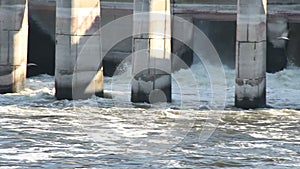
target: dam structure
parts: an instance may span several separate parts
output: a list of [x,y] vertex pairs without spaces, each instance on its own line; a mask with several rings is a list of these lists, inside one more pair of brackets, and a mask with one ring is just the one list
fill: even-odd
[[[209,38],[219,54],[222,63],[236,69],[235,100],[235,106],[243,108],[257,108],[266,106],[266,72],[274,72],[282,70],[289,64],[300,65],[300,2],[296,0],[191,0],[125,0],[121,1],[97,0],[1,0],[0,5],[0,93],[18,92],[24,89],[26,75],[35,75],[41,73],[47,73],[55,76],[55,95],[57,99],[85,99],[94,95],[103,96],[103,83],[104,75],[112,76],[116,68],[127,56],[132,54],[133,73],[131,102],[170,102],[172,98],[171,87],[171,72],[181,68],[178,63],[183,60],[189,67],[193,61],[194,53],[188,46],[197,46],[192,27],[183,27],[185,38],[181,43],[173,37],[173,28],[177,26],[172,21],[171,16],[181,17],[197,26]],[[106,48],[105,43],[109,44],[111,39],[99,31],[104,26],[117,19],[134,13],[129,28],[118,27],[111,30],[118,32],[127,31],[132,32],[132,36],[121,39],[119,43],[111,48]],[[152,13],[161,13],[164,17],[157,21]],[[149,13],[148,17],[144,18],[138,13]],[[150,30],[155,33],[144,33]],[[172,54],[178,56],[173,58]]]

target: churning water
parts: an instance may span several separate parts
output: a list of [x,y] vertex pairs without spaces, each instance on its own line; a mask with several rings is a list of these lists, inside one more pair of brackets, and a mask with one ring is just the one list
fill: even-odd
[[41,75],[27,79],[26,89],[20,93],[0,95],[0,168],[218,168],[222,167],[233,168],[300,168],[300,106],[299,102],[300,94],[300,68],[290,68],[274,74],[267,74],[267,86],[268,104],[273,108],[254,110],[240,110],[233,107],[234,97],[234,82],[235,70],[225,69],[227,84],[226,110],[209,110],[209,105],[211,94],[209,79],[203,67],[199,64],[194,64],[191,69],[194,73],[194,79],[189,78],[190,70],[181,70],[173,74],[173,103],[156,105],[142,104],[132,104],[128,101],[130,96],[130,87],[127,82],[130,70],[116,77],[104,79],[106,91],[105,98],[94,97],[90,99],[73,101],[63,100],[58,101],[54,97],[54,78],[47,75]]

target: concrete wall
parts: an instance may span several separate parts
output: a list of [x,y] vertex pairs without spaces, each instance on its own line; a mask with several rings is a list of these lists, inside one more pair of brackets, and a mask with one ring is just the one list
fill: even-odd
[[235,93],[235,106],[242,108],[251,108],[266,107],[266,51],[267,29],[267,0],[255,0],[251,1],[245,0],[238,0],[237,24],[236,39],[236,70]]
[[100,25],[100,0],[91,0],[87,1],[83,0],[74,0],[70,1],[57,1],[56,8],[56,31],[55,36],[56,40],[55,63],[55,95],[57,99],[83,99],[91,97],[92,95],[103,96],[103,72],[101,62],[102,58],[101,57],[100,32],[99,33]]
[[26,71],[27,65],[27,49],[28,27],[28,11],[27,0],[17,0],[13,1],[9,0],[1,0],[0,3],[0,93],[17,92],[24,89],[25,85]]

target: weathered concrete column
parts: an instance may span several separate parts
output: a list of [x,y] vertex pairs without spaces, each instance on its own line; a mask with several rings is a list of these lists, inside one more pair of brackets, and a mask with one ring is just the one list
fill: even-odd
[[242,108],[255,108],[262,107],[266,106],[266,24],[267,4],[267,0],[238,0],[237,25],[236,57],[236,73],[235,106]]
[[27,60],[27,50],[28,28],[28,9],[27,0],[1,0],[0,3],[0,93],[17,92],[23,89],[25,85],[26,76]]
[[132,102],[146,102],[150,103],[163,102],[171,102],[171,21],[170,0],[134,0],[134,21],[133,58],[133,72],[134,78],[132,81],[132,93],[131,98]]
[[56,65],[55,76],[56,98],[61,99],[82,99],[87,98],[94,94],[101,97],[103,93],[103,73],[101,63],[101,54],[100,35],[99,31],[100,27],[100,0],[57,0],[56,5]]

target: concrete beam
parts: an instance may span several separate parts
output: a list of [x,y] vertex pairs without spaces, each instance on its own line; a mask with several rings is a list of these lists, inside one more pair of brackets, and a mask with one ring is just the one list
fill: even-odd
[[238,0],[237,28],[236,51],[236,70],[237,68],[235,91],[235,106],[243,108],[251,108],[266,107],[266,41],[267,28],[266,30],[267,6],[267,0],[257,0],[253,1],[243,0]]
[[28,29],[28,4],[27,0],[13,0],[15,1],[7,0],[1,0],[0,5],[0,93],[17,92],[24,89],[25,85],[27,64],[27,51]]
[[133,34],[134,32],[133,47],[133,72],[134,78],[132,81],[132,95],[131,100],[134,102],[146,102],[150,103],[163,102],[171,102],[171,17],[170,0],[134,0],[134,27]]
[[102,59],[101,54],[100,35],[99,31],[100,27],[100,0],[89,0],[88,2],[85,0],[73,0],[69,1],[61,0],[56,2],[56,64],[55,77],[56,97],[59,99],[82,99],[87,98],[95,94],[98,96],[103,96],[103,70],[101,64]]
[[[192,2],[189,0],[179,2],[177,1],[173,1],[173,11],[175,16],[184,17],[191,17],[197,19],[201,19],[217,21],[236,21],[237,8],[236,1],[237,0],[229,1],[220,0],[216,1],[209,0],[203,1],[198,1]],[[290,22],[296,23],[300,23],[300,12],[299,8],[300,6],[300,2],[296,2],[296,0],[268,0],[268,18],[284,17]],[[102,4],[102,8],[112,10],[121,10],[132,11],[133,7],[132,3],[126,2],[122,2],[119,0],[119,2],[110,2],[104,1]]]

